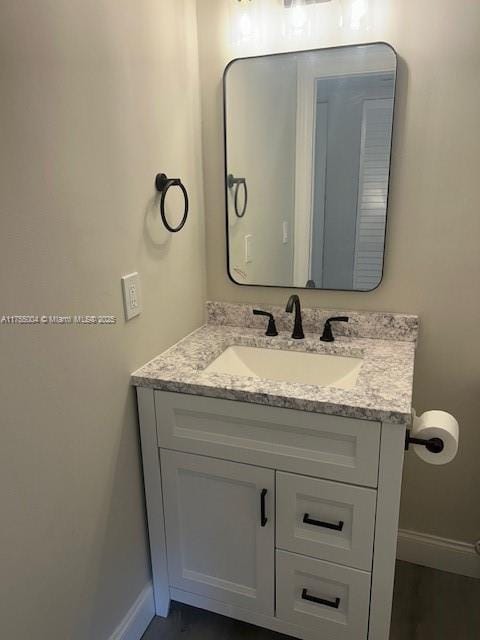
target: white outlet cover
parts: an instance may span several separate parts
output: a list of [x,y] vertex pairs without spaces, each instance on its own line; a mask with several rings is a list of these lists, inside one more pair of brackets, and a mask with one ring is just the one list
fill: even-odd
[[125,318],[127,321],[137,316],[142,312],[142,308],[140,284],[140,278],[138,272],[134,272],[121,278],[125,314]]

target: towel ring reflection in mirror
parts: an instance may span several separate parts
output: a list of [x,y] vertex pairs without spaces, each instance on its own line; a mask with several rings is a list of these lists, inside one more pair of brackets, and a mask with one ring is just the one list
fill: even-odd
[[[155,185],[158,192],[161,193],[160,206],[160,213],[163,223],[169,232],[175,233],[181,230],[184,226],[188,217],[189,207],[189,200],[187,191],[180,178],[168,178],[164,172],[156,175]],[[171,186],[176,186],[182,191],[184,198],[184,213],[182,219],[177,227],[172,227],[167,219],[165,209],[165,202],[167,193]]]
[[[231,173],[227,177],[227,183],[229,190],[234,188],[234,207],[235,213],[238,218],[242,218],[245,214],[247,208],[248,200],[248,193],[247,186],[245,178],[235,178]],[[244,195],[243,206],[240,211],[239,204],[239,193],[241,184],[243,185]]]

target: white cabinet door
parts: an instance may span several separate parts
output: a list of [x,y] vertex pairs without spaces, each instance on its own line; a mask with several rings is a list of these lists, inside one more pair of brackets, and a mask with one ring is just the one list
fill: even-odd
[[169,580],[169,586],[267,615],[274,614],[274,524],[275,520],[274,471],[263,468],[161,449],[161,466],[163,485]]

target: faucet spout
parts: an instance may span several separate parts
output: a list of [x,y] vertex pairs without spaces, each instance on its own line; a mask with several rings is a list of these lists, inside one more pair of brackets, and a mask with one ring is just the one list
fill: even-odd
[[293,339],[304,339],[304,334],[302,320],[300,298],[295,294],[289,297],[285,311],[288,313],[292,313],[295,309],[294,326],[292,336]]

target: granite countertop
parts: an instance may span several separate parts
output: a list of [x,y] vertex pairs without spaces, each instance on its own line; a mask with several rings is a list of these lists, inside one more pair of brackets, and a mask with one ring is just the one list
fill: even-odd
[[[283,323],[279,323],[280,334],[276,337],[265,337],[263,328],[225,324],[224,307],[220,315],[207,306],[209,322],[136,371],[132,376],[132,385],[169,391],[241,401],[286,408],[402,424],[409,423],[411,419],[413,372],[418,320],[415,316],[389,315],[394,321],[384,321],[386,314],[381,314],[386,333],[377,325],[377,333],[388,335],[388,339],[365,338],[360,335],[338,336],[334,343],[321,343],[318,333],[306,333],[305,341],[291,340],[291,331],[281,331]],[[206,372],[205,368],[228,347],[238,345],[362,357],[363,361],[356,385],[350,389],[344,389]],[[403,327],[398,340],[391,339],[397,335],[391,328],[396,325]],[[232,311],[237,322],[240,316]],[[351,335],[356,332],[350,328]]]

